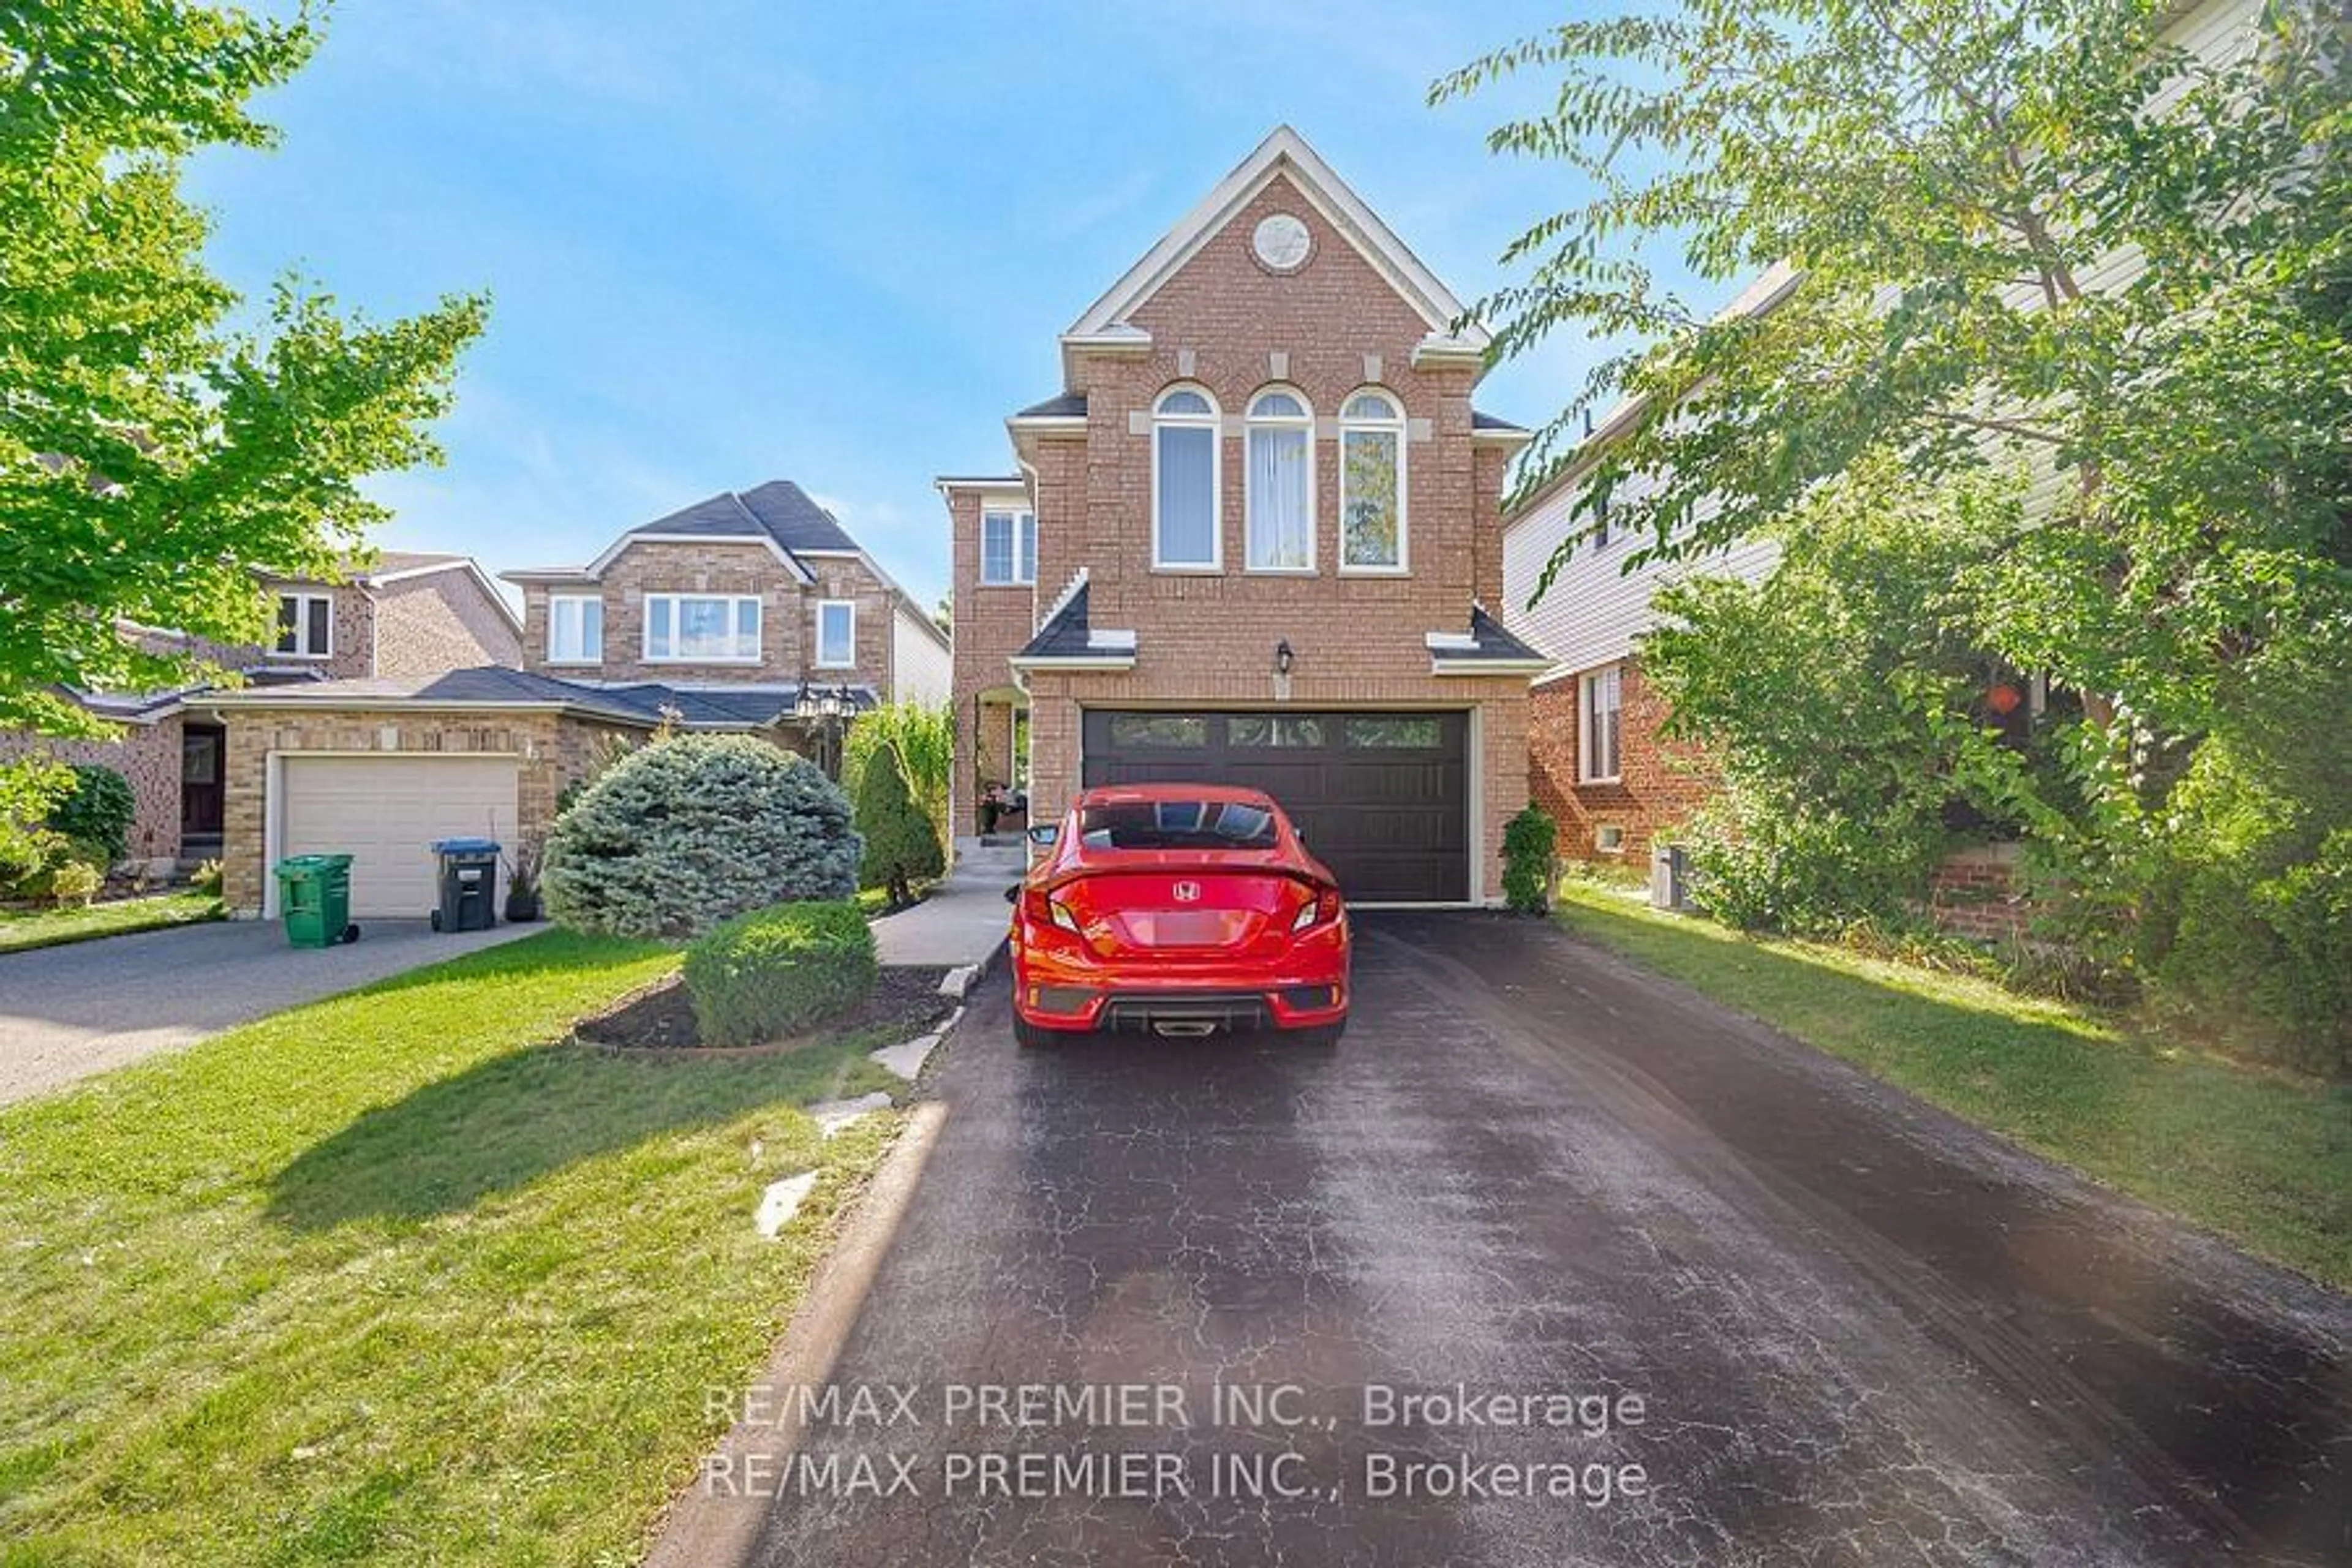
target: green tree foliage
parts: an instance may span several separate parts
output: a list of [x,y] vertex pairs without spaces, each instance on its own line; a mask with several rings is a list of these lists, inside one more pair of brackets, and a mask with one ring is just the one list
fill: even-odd
[[879,973],[872,929],[853,903],[806,901],[754,910],[724,922],[690,944],[683,963],[683,979],[694,1008],[700,1044],[715,1047],[745,1047],[793,1035],[856,1005],[871,992]]
[[1520,913],[1543,914],[1548,909],[1553,881],[1556,875],[1557,826],[1551,816],[1531,802],[1506,824],[1502,849],[1505,866],[1503,884],[1507,907]]
[[[1914,625],[1936,649],[1973,648],[2077,693],[2091,721],[2043,738],[2063,778],[1977,776],[1969,786],[2024,823],[2046,889],[2062,889],[2075,939],[2185,1002],[2202,996],[2218,1030],[2292,1055],[2331,948],[2323,937],[2352,808],[2340,752],[2314,766],[2314,716],[2352,709],[2352,537],[2345,498],[2352,479],[2352,135],[2347,135],[2352,24],[2326,0],[2274,0],[2261,13],[2259,47],[2203,61],[2162,40],[2173,6],[2149,0],[1680,0],[1658,15],[1571,22],[1442,79],[1433,96],[1460,97],[1516,71],[1556,78],[1546,111],[1494,132],[1496,150],[1568,163],[1590,199],[1534,224],[1508,253],[1525,277],[1483,303],[1503,354],[1525,353],[1561,326],[1631,347],[1604,360],[1580,401],[1629,397],[1621,428],[1591,449],[1573,519],[1645,535],[1639,559],[1688,558],[1801,518],[1823,487],[1865,468],[1931,492],[1990,473],[2014,477],[2027,502],[2001,537],[1954,564],[1956,593]],[[1940,778],[1871,787],[1893,768],[1957,766],[1944,652],[1906,662],[1844,734],[1852,755],[1814,759],[1781,794],[1717,837],[1764,858],[1717,862],[1718,899],[1736,871],[1775,920],[1799,891],[1846,880],[1826,904],[1882,900]],[[1655,284],[1641,256],[1666,246],[1720,285],[1777,270],[1764,308],[1710,316]],[[1580,409],[1568,409],[1538,437],[1522,486],[1558,472]],[[1812,591],[1868,596],[1864,563],[1902,569],[1918,541],[1900,538]],[[2231,919],[2271,982],[2236,984],[2221,956]],[[1728,637],[1769,605],[1718,597],[1712,626]],[[1763,715],[1720,728],[1728,744],[1775,748]],[[1681,678],[1704,702],[1705,661],[1685,642]],[[1819,873],[1774,881],[1811,855]]]
[[54,831],[94,847],[110,865],[124,857],[136,808],[135,795],[129,782],[120,771],[99,764],[71,764],[73,789],[51,812],[47,825]]
[[74,791],[76,780],[72,770],[46,754],[36,752],[0,767],[0,896],[17,896],[27,881],[47,868],[66,845],[65,837],[46,826],[52,811]]
[[864,842],[861,886],[887,889],[890,906],[897,910],[913,901],[912,882],[939,877],[945,870],[944,850],[935,821],[912,798],[896,746],[886,744],[868,756],[858,773],[855,821]]
[[178,190],[184,161],[206,146],[267,147],[273,137],[244,107],[254,94],[286,81],[310,56],[320,37],[310,8],[284,22],[176,0],[29,0],[0,6],[0,725],[88,733],[97,726],[51,687],[131,689],[166,685],[196,673],[188,657],[120,635],[119,623],[173,628],[227,645],[268,640],[271,618],[255,568],[328,577],[383,511],[359,490],[362,477],[438,456],[423,427],[447,406],[454,359],[483,324],[483,301],[456,298],[413,320],[370,325],[289,280],[275,289],[257,331],[230,328],[241,300],[203,264],[206,220]]
[[1665,621],[1643,641],[1643,671],[1669,703],[1668,732],[1703,743],[1718,761],[1722,787],[1688,832],[1699,900],[1711,912],[1741,927],[1820,933],[1866,919],[1901,920],[1948,843],[1956,807],[2000,826],[2012,824],[2025,762],[1995,745],[1983,700],[2000,671],[1973,643],[1962,576],[1995,555],[2016,529],[2016,507],[1997,482],[1920,490],[1884,461],[1824,484],[1772,532],[1782,547],[1779,568],[1761,583],[1701,575],[1665,589],[1657,601]]
[[812,763],[751,736],[687,733],[644,746],[608,766],[558,820],[547,838],[541,879],[550,914],[562,924],[591,932],[632,937],[690,937],[738,914],[782,902],[848,899],[855,893],[862,845],[852,826],[849,801]]
[[861,795],[860,783],[866,762],[887,747],[896,749],[908,788],[932,821],[942,844],[950,835],[950,794],[955,738],[951,705],[898,701],[882,705],[854,721],[845,744],[841,781],[854,800]]

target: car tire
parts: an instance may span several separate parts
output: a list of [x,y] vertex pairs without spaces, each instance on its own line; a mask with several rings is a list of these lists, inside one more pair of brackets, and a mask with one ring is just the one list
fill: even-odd
[[1022,1047],[1031,1049],[1046,1047],[1055,1044],[1061,1032],[1032,1024],[1016,1015],[1013,1020],[1013,1031],[1017,1044]]
[[1337,1047],[1345,1033],[1348,1020],[1344,1018],[1335,1023],[1298,1029],[1291,1032],[1291,1037],[1300,1045],[1310,1049],[1328,1049]]

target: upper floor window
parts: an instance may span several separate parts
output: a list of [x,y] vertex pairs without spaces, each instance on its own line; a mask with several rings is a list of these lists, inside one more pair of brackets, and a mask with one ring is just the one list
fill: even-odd
[[332,654],[333,600],[330,595],[289,593],[278,595],[277,652],[300,658],[327,658]]
[[1028,584],[1035,582],[1036,529],[1034,514],[1029,510],[984,510],[982,519],[981,582],[984,584]]
[[650,594],[645,596],[644,657],[647,661],[755,663],[761,656],[761,601],[755,595]]
[[1405,454],[1405,424],[1400,405],[1384,392],[1364,391],[1352,395],[1343,406],[1340,426],[1340,565],[1344,571],[1402,572],[1407,569]]
[[1153,566],[1215,570],[1222,565],[1221,534],[1219,413],[1213,400],[1199,389],[1180,386],[1165,393],[1155,406],[1153,430]]
[[828,668],[845,668],[854,665],[856,658],[856,603],[848,600],[824,600],[818,605],[816,665]]
[[603,607],[601,596],[586,595],[559,595],[549,597],[547,658],[550,662],[591,663],[602,660]]
[[1310,572],[1314,569],[1313,422],[1311,412],[1302,397],[1287,389],[1264,391],[1250,403],[1246,421],[1246,564],[1249,570]]

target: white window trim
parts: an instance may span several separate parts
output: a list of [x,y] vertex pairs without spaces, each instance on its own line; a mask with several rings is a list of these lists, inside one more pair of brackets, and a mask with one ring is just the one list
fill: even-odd
[[[846,599],[822,599],[816,603],[814,668],[831,669],[854,668],[856,663],[856,601]],[[848,657],[845,659],[828,659],[824,658],[824,622],[826,610],[835,607],[845,609],[848,614]]]
[[[641,603],[641,658],[648,665],[712,665],[753,666],[762,663],[763,653],[756,652],[751,656],[657,655],[652,649],[653,604],[667,601],[672,605],[670,618],[673,647],[677,644],[679,621],[677,605],[684,600],[713,600],[728,602],[732,607],[748,602],[755,605],[754,643],[764,643],[764,604],[760,595],[691,592],[646,593]],[[735,616],[730,607],[730,625],[731,629]]]
[[[1245,405],[1243,449],[1244,481],[1244,571],[1246,574],[1302,577],[1318,575],[1318,452],[1313,405],[1303,391],[1287,383],[1275,383],[1256,389]],[[1251,432],[1258,430],[1297,430],[1305,435],[1307,470],[1306,514],[1308,524],[1307,563],[1303,566],[1260,566],[1249,561],[1250,519],[1255,500],[1250,457]],[[1297,401],[1304,412],[1298,416],[1260,416],[1253,412],[1260,399],[1272,395],[1286,395]]]
[[[1189,574],[1217,574],[1223,573],[1223,421],[1219,403],[1206,388],[1186,381],[1164,387],[1154,401],[1150,430],[1150,527],[1151,566],[1153,571]],[[1162,560],[1160,507],[1160,437],[1163,428],[1204,428],[1211,433],[1212,475],[1212,557],[1207,563],[1171,563]],[[1207,402],[1210,411],[1207,415],[1162,415],[1160,405],[1172,394],[1186,391],[1195,393]]]
[[[1623,753],[1623,702],[1622,665],[1612,664],[1580,675],[1577,687],[1579,737],[1578,760],[1578,783],[1581,784],[1603,784],[1622,783]],[[1593,728],[1592,689],[1597,680],[1615,673],[1618,679],[1618,740],[1616,770],[1604,775],[1593,772]]]
[[596,650],[593,654],[584,652],[577,656],[567,657],[558,653],[556,605],[565,602],[597,605],[602,612],[603,597],[601,594],[586,593],[551,593],[548,597],[546,652],[545,662],[551,665],[577,666],[594,666],[603,664],[603,627],[600,620]]
[[[1351,391],[1341,402],[1335,457],[1338,471],[1339,501],[1335,543],[1338,552],[1337,573],[1345,576],[1399,577],[1410,576],[1409,430],[1402,400],[1384,387],[1369,384]],[[1348,469],[1347,437],[1352,432],[1386,432],[1394,435],[1396,455],[1397,561],[1393,565],[1355,564],[1347,560]],[[1368,395],[1382,397],[1396,413],[1392,419],[1348,418],[1345,411],[1358,397]]]
[[[297,592],[280,592],[277,596],[280,604],[291,600],[297,605],[294,626],[298,647],[290,650],[278,647],[278,638],[273,637],[270,646],[275,658],[313,660],[324,660],[332,658],[337,631],[337,618],[333,595]],[[326,647],[322,649],[307,648],[298,646],[308,638],[310,622],[309,606],[316,602],[326,605],[327,631]]]
[[[1026,507],[1011,508],[982,506],[979,551],[980,585],[985,587],[1015,586],[1034,586],[1036,572],[1036,543],[1034,512]],[[1001,578],[989,575],[988,529],[992,518],[1009,520],[1013,531],[1012,550],[1013,575]],[[1023,547],[1024,531],[1028,546],[1024,563]],[[1024,531],[1021,521],[1029,519],[1029,527]]]

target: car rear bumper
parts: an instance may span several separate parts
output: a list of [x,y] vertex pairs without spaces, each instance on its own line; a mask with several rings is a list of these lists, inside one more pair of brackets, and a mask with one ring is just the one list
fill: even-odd
[[1349,999],[1345,948],[1335,944],[1328,961],[1257,974],[1153,974],[1130,969],[1120,971],[1016,952],[1013,966],[1014,1008],[1024,1022],[1036,1027],[1077,1032],[1098,1031],[1185,1036],[1218,1031],[1307,1028],[1338,1023],[1346,1018]]

